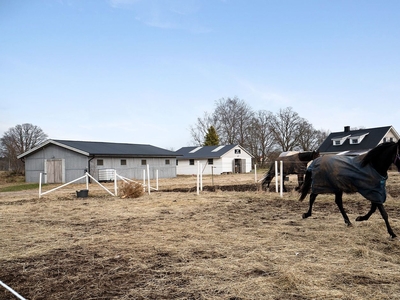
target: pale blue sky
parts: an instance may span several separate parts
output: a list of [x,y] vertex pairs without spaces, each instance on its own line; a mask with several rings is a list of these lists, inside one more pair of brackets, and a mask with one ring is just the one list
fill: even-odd
[[238,97],[255,110],[266,110],[276,113],[281,108],[290,107],[318,129],[340,132],[344,126],[359,127],[376,127],[392,125],[400,132],[400,1],[313,0],[25,0],[0,0],[0,135],[17,124],[30,123],[41,127],[49,138],[151,144],[159,147],[176,150],[191,143],[190,128],[205,111],[213,112],[216,99]]

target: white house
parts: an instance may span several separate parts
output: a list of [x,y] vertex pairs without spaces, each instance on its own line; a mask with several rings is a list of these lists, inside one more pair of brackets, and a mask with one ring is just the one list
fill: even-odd
[[396,131],[393,126],[389,126],[351,130],[349,126],[345,126],[344,131],[338,132],[332,132],[319,147],[319,151],[321,155],[330,154],[358,155],[366,152],[382,143],[391,141],[396,142],[400,139],[400,135]]
[[201,170],[204,175],[212,174],[233,173],[249,173],[252,169],[252,155],[240,145],[224,145],[220,146],[204,146],[184,147],[176,151],[177,167],[177,175],[190,175],[197,174],[198,168],[198,162],[200,163],[202,168]]

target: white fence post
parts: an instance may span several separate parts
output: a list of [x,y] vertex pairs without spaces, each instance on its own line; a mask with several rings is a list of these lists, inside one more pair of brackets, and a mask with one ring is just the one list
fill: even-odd
[[42,173],[40,173],[39,182],[39,198],[41,198],[41,194],[42,180]]
[[117,177],[117,173],[115,169],[114,171],[114,187],[115,195],[118,196],[118,188]]
[[200,163],[201,162],[197,161],[197,195],[199,195],[199,191],[200,179]]
[[278,174],[279,176],[278,168],[278,161],[275,161],[275,181],[276,193],[280,192],[279,191],[278,184]]
[[149,164],[147,164],[147,176],[148,182],[147,187],[148,185],[148,193],[150,196],[150,173],[149,169],[150,171],[149,166]]
[[143,189],[145,193],[146,185],[146,171],[147,170],[143,169]]
[[283,179],[284,181],[283,174],[283,162],[281,159],[280,164],[280,195],[282,199],[283,196]]
[[156,189],[158,192],[159,186],[159,180],[158,182],[159,177],[159,173],[157,172],[159,172],[157,168],[156,173]]

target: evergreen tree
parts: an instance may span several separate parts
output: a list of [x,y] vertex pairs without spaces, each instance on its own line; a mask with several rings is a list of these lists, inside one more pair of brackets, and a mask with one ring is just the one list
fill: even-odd
[[204,146],[218,146],[219,144],[219,137],[214,127],[212,126],[210,126],[206,135],[205,138]]

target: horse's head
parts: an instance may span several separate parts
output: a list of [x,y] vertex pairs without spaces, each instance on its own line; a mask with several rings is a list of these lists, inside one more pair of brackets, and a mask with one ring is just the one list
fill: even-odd
[[312,160],[313,160],[319,157],[320,156],[320,152],[318,150],[314,150],[312,156]]
[[307,162],[311,161],[320,156],[319,151],[317,151],[313,150],[315,151],[310,151],[302,152],[298,153],[298,157],[300,161]]
[[399,151],[400,145],[400,141],[396,143],[394,142],[386,142],[381,144],[367,152],[367,153],[362,159],[361,167],[363,167],[370,163],[374,167],[376,171],[383,176],[387,176],[387,171],[391,164],[395,164],[400,173],[400,156]]

